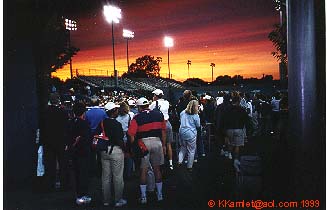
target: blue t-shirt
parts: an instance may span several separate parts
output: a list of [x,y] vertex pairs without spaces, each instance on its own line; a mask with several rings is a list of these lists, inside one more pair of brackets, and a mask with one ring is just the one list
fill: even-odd
[[87,111],[85,115],[86,115],[86,120],[89,124],[92,132],[94,135],[95,133],[99,134],[98,132],[102,133],[101,132],[101,130],[96,130],[100,128],[99,124],[105,119],[108,118],[108,117],[105,111],[102,109],[98,107],[92,107],[91,109]]

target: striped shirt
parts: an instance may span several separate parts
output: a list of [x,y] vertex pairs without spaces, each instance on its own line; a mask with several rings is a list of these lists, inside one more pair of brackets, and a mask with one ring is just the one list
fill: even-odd
[[128,130],[128,134],[131,136],[135,136],[136,139],[151,137],[157,137],[161,138],[162,133],[163,132],[161,131],[166,129],[166,122],[164,121],[164,117],[162,113],[154,111],[147,109],[146,109],[141,112],[140,113],[135,115],[131,122],[130,126]]

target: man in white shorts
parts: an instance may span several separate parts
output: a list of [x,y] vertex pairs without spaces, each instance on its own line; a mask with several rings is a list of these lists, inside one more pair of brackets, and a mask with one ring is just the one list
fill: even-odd
[[130,136],[131,144],[135,141],[142,141],[146,147],[149,153],[141,159],[140,172],[141,172],[140,179],[140,184],[141,196],[140,200],[141,204],[147,204],[146,189],[146,177],[148,169],[150,162],[154,172],[157,191],[157,201],[163,201],[162,188],[162,177],[160,169],[160,165],[164,165],[164,155],[166,152],[166,123],[164,120],[164,115],[160,112],[154,111],[149,109],[149,101],[145,98],[141,98],[136,101],[136,105],[138,106],[139,114],[135,115],[132,121],[128,130],[128,135]]

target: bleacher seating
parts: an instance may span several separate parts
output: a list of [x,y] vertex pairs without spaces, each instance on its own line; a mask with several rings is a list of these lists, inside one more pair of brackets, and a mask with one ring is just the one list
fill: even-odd
[[[181,83],[171,79],[159,78],[119,78],[118,83],[120,88],[129,91],[139,90],[152,91],[158,88],[165,88],[169,87],[175,89],[183,89],[184,87]],[[77,78],[82,81],[88,84],[89,85],[96,87],[101,87],[110,88],[115,87],[115,78],[113,77],[99,76],[78,76]]]

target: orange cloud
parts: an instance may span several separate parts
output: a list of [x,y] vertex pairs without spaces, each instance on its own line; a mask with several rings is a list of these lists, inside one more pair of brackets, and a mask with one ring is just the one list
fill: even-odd
[[[264,74],[271,74],[275,79],[279,79],[278,63],[272,56],[273,46],[267,37],[269,32],[273,30],[273,24],[278,22],[278,14],[273,15],[273,7],[268,6],[241,1],[243,8],[226,1],[222,1],[217,6],[216,1],[204,0],[202,4],[195,0],[184,2],[168,1],[164,3],[156,4],[150,2],[134,3],[132,8],[127,5],[122,5],[124,13],[122,23],[114,25],[115,37],[116,67],[120,75],[127,70],[126,51],[126,42],[121,36],[122,29],[126,27],[131,30],[135,29],[135,38],[129,42],[129,59],[131,64],[137,58],[147,54],[156,57],[162,57],[161,76],[168,76],[167,49],[163,45],[163,37],[168,34],[174,38],[174,46],[170,50],[170,67],[173,78],[182,81],[188,78],[187,60],[191,60],[190,77],[197,77],[211,82],[211,68],[210,63],[215,63],[214,74],[214,79],[220,75],[242,75],[246,77],[260,77]],[[113,64],[111,38],[111,26],[103,20],[102,13],[98,12],[93,18],[80,18],[81,27],[72,36],[72,43],[81,49],[73,59],[73,69],[78,69],[80,73],[100,74],[100,72],[111,75],[113,71]],[[65,79],[69,77],[69,64],[52,75]],[[260,0],[254,0],[250,2],[260,3]]]

